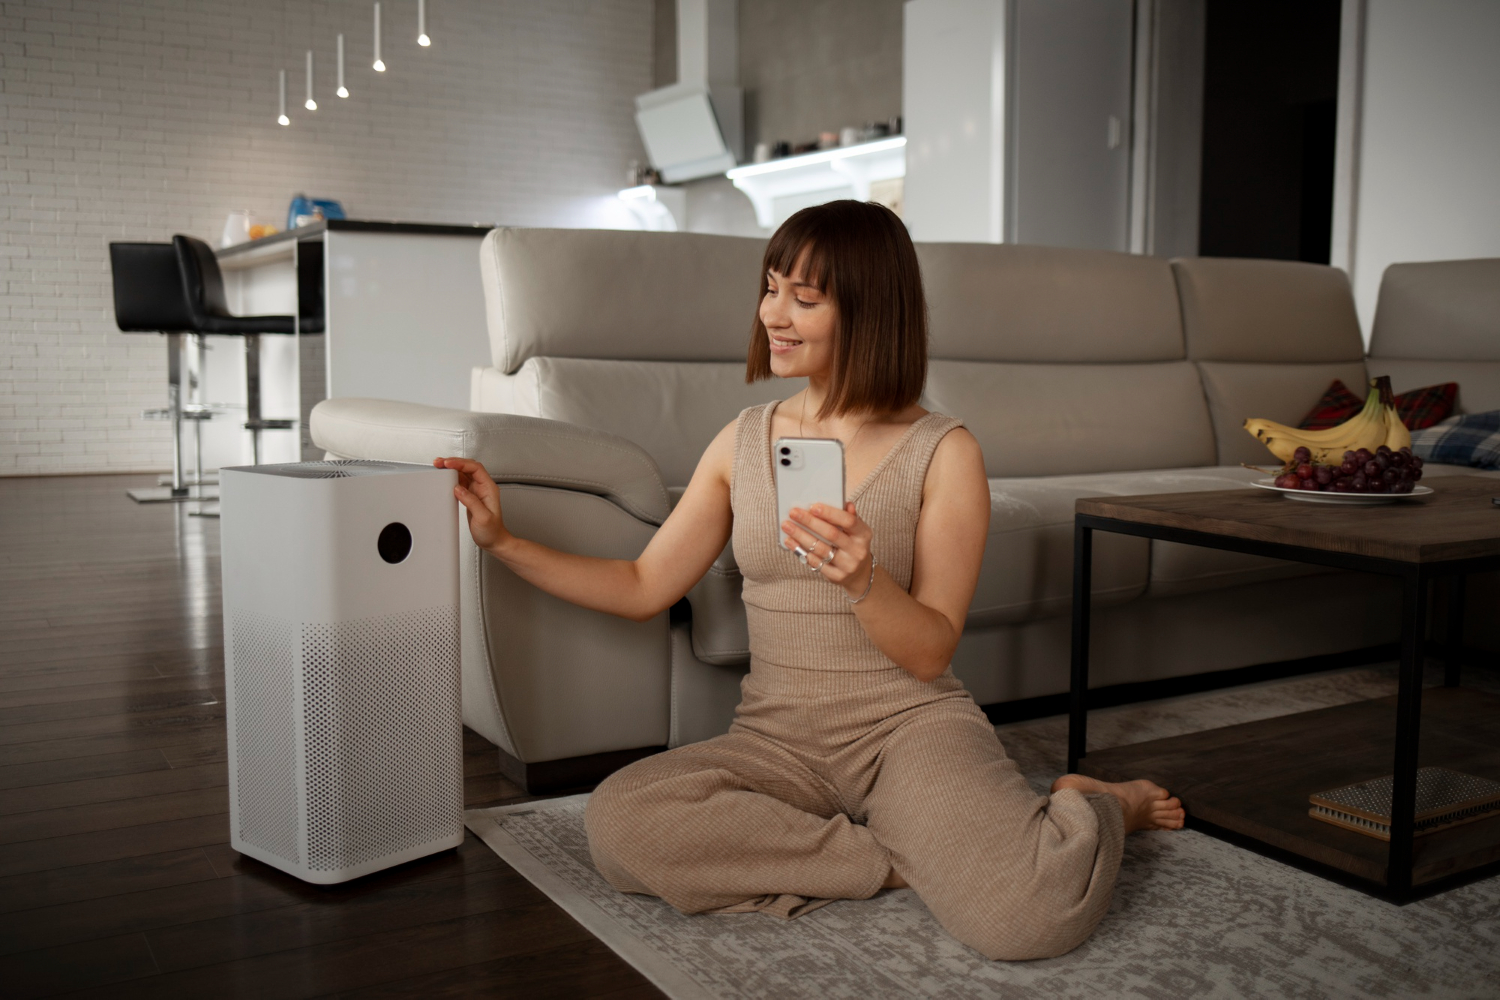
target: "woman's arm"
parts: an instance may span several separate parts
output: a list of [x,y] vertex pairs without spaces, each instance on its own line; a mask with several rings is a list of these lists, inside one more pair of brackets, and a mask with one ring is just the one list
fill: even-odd
[[[820,572],[853,600],[869,594],[852,607],[863,628],[883,653],[922,682],[934,680],[947,669],[957,645],[976,586],[988,530],[990,503],[981,450],[973,435],[960,427],[945,436],[936,450],[925,478],[923,505],[916,532],[911,592],[903,591],[883,569],[875,567],[871,583],[871,529],[857,515],[851,502],[843,511],[816,505],[809,511],[793,510],[795,522],[834,542],[839,552]],[[811,548],[815,539],[802,528],[784,523],[791,536],[784,544]],[[819,544],[815,552],[826,554],[826,546]]]
[[476,544],[502,561],[520,577],[549,594],[580,606],[643,622],[672,606],[697,583],[722,551],[730,536],[732,519],[729,496],[729,479],[733,456],[735,424],[729,424],[716,437],[702,457],[682,499],[653,537],[640,557],[634,561],[601,559],[567,553],[515,536],[504,527],[498,488],[480,463],[468,459],[440,458],[433,464],[460,472],[454,496],[467,508],[470,530]]

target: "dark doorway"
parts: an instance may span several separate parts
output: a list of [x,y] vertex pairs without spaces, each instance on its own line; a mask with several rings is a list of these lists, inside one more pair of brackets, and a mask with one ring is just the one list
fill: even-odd
[[1199,243],[1200,255],[1269,258],[1328,264],[1331,234],[1341,0],[1207,0],[1202,174]]

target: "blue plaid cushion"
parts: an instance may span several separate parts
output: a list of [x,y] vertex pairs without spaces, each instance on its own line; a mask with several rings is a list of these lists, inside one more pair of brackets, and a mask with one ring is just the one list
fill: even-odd
[[1500,410],[1449,418],[1422,430],[1412,432],[1412,451],[1425,461],[1487,469],[1500,469]]

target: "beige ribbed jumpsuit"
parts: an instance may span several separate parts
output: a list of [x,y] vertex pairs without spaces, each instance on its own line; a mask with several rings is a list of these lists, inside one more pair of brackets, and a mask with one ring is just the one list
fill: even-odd
[[[951,672],[924,684],[882,654],[861,627],[839,588],[809,571],[781,546],[769,434],[774,404],[746,409],[739,418],[731,486],[733,545],[742,573],[752,655],[735,720],[728,734],[646,758],[610,776],[592,795],[585,814],[590,847],[599,871],[620,891],[657,895],[683,912],[763,910],[791,918],[834,899],[871,897],[894,865],[947,930],[991,959],[1017,960],[1057,956],[1081,944],[1106,912],[1123,850],[1123,815],[1114,798],[1063,790],[1048,798],[1035,793],[1006,754],[987,719]],[[878,563],[907,590],[925,475],[938,442],[960,422],[933,413],[919,419],[849,498],[872,530]]]

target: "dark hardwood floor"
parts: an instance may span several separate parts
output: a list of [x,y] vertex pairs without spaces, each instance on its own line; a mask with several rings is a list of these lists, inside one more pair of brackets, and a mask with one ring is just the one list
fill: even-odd
[[[312,886],[237,854],[229,846],[218,521],[191,517],[181,505],[135,505],[123,492],[155,477],[98,476],[0,480],[0,995],[11,998],[72,994],[117,997],[515,996],[536,997],[660,997],[659,992],[470,834],[460,848],[336,886]],[[522,798],[519,788],[500,775],[494,748],[466,731],[465,794],[469,806]]]

